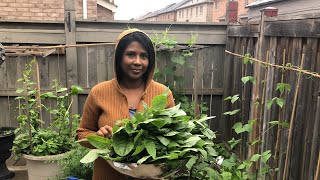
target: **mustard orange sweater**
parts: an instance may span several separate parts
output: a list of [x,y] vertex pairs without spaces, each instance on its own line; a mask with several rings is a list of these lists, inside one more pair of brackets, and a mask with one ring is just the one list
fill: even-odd
[[[122,92],[120,88],[116,79],[112,79],[112,80],[101,83],[92,88],[91,92],[88,96],[83,108],[83,112],[82,117],[79,128],[77,130],[77,139],[82,139],[88,136],[88,135],[95,134],[101,127],[106,125],[113,126],[116,121],[126,118],[129,118],[129,109],[126,97]],[[128,179],[128,177],[119,173],[112,168],[106,161],[99,157],[94,164],[93,180],[119,180]],[[150,107],[153,98],[157,95],[161,94],[168,88],[161,84],[151,80],[148,84],[142,96],[138,107],[137,112],[143,111],[142,101],[146,102]],[[168,99],[167,108],[174,106],[174,101],[171,90],[168,95]],[[84,146],[90,147],[90,145],[83,143]]]

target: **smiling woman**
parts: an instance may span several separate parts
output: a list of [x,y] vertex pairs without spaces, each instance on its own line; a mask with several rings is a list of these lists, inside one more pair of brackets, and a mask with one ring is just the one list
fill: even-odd
[[[142,104],[142,100],[150,106],[154,97],[163,93],[168,88],[163,85],[152,80],[155,66],[155,52],[153,44],[147,34],[137,29],[129,29],[120,34],[117,40],[115,55],[115,78],[111,80],[103,82],[93,87],[86,101],[83,109],[83,113],[80,125],[77,131],[77,138],[82,139],[94,134],[106,137],[110,137],[112,134],[112,128],[117,121],[122,119],[131,117],[137,112],[142,112],[144,109]],[[125,179],[129,179],[129,177],[121,174],[110,166],[105,160],[98,158],[94,164],[93,180],[100,179],[112,180]],[[172,94],[170,90],[167,96],[168,100],[165,108],[174,107],[174,102]],[[88,143],[82,141],[82,145],[92,148]]]

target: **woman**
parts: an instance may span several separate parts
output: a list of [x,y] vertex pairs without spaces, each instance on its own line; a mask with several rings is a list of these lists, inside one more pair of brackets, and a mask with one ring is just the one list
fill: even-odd
[[[77,139],[82,139],[90,135],[96,134],[101,136],[108,137],[112,136],[112,128],[115,122],[122,119],[132,117],[133,114],[138,111],[143,111],[142,101],[146,102],[150,107],[153,98],[157,95],[162,94],[166,88],[165,86],[152,80],[155,66],[155,52],[154,47],[149,37],[143,32],[137,29],[129,29],[120,34],[117,40],[115,55],[115,79],[100,83],[93,88],[88,96],[83,109],[82,117],[79,128],[77,130]],[[129,177],[121,174],[113,169],[105,160],[100,158],[95,161],[94,165],[93,180],[116,180],[129,179]],[[167,108],[174,106],[174,101],[171,90],[168,95],[168,99]],[[85,147],[92,147],[88,144],[82,143]]]

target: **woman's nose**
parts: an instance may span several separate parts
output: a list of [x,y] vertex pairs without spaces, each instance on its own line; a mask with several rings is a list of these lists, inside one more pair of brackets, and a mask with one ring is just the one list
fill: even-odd
[[136,56],[134,63],[135,64],[141,64],[141,57],[140,56]]

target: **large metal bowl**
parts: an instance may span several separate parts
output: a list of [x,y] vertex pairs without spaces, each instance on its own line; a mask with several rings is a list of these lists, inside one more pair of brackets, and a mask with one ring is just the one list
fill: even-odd
[[171,161],[166,163],[156,164],[142,164],[138,165],[133,163],[121,163],[115,162],[108,160],[109,165],[119,172],[126,175],[136,178],[143,179],[159,179],[167,177],[177,172],[184,166],[185,166],[186,161],[185,160],[181,160]]

